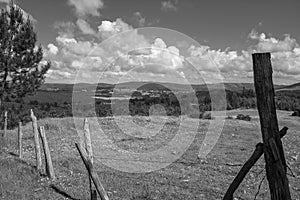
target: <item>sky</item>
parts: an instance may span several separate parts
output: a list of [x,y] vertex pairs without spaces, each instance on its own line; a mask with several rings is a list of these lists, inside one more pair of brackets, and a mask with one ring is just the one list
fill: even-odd
[[[289,84],[300,82],[300,23],[299,0],[266,0],[262,1],[254,0],[250,1],[234,0],[212,0],[208,1],[200,0],[59,0],[16,0],[15,2],[34,23],[38,41],[44,48],[44,58],[53,64],[47,75],[46,82],[55,83],[94,82],[150,81],[175,82],[179,83],[186,82],[200,83],[202,81],[209,83],[222,81],[227,82],[253,82],[252,62],[251,54],[261,52],[272,52],[273,75],[275,84]],[[9,0],[0,0],[0,6],[5,8]]]

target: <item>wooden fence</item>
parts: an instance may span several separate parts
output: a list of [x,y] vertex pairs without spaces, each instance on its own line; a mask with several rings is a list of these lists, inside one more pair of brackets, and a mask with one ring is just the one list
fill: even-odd
[[[102,200],[109,200],[108,196],[104,188],[101,183],[99,178],[93,167],[93,156],[91,140],[88,119],[85,117],[83,127],[84,132],[83,136],[80,140],[80,144],[75,144],[81,158],[87,170],[88,174],[89,182],[89,186],[92,200],[97,200],[97,192]],[[38,126],[38,122],[37,118],[31,109],[30,114],[32,123],[32,127],[34,139],[35,154],[36,168],[41,175],[43,171],[42,152],[44,152],[45,168],[46,175],[52,180],[56,178],[51,156],[51,152],[48,143],[44,126]],[[18,131],[17,138],[18,136],[18,157],[23,160],[22,143],[23,134],[22,127],[22,122],[19,122],[17,131]],[[5,143],[7,136],[7,111],[5,111],[4,118],[4,131],[2,135],[3,147]]]

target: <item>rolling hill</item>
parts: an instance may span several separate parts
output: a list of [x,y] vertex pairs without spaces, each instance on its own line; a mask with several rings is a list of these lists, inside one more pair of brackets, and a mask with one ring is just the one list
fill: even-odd
[[[173,83],[166,83],[144,82],[126,82],[118,84],[116,88],[123,89],[134,89],[139,88],[145,90],[163,90],[166,88],[179,91],[183,91],[190,90],[190,86],[196,91],[208,91],[206,84],[193,85],[188,85]],[[242,92],[243,88],[248,89],[254,89],[254,83],[223,83],[226,90],[237,92]],[[72,91],[74,86],[73,84],[61,84],[51,83],[47,83],[41,86],[40,90],[49,90],[57,88],[61,91]],[[300,83],[288,86],[280,85],[276,85],[274,86],[276,90],[291,90],[296,89],[300,90]],[[81,83],[76,84],[76,88],[83,90],[90,90],[96,86],[95,84]],[[112,84],[103,83],[99,83],[97,88],[113,89],[116,85]],[[217,84],[211,84],[209,86],[213,87]]]

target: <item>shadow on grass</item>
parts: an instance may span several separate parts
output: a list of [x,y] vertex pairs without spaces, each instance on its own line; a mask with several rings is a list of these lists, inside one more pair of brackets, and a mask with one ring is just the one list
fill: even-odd
[[10,153],[10,155],[18,157],[19,155],[13,152],[8,152],[9,155]]
[[73,200],[80,200],[82,199],[78,199],[71,196],[64,191],[59,188],[58,187],[54,185],[50,185],[51,188],[56,192],[60,194],[66,198]]

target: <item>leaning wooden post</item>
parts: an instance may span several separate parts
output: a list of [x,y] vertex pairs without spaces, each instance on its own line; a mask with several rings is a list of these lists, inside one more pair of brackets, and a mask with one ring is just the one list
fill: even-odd
[[264,154],[266,165],[266,172],[270,190],[272,200],[289,200],[291,199],[288,181],[286,174],[286,164],[282,144],[280,138],[277,118],[275,104],[274,95],[274,89],[272,77],[271,53],[257,53],[252,55],[253,60],[254,82],[256,92],[257,100],[257,106],[259,114],[264,147]]
[[19,158],[22,158],[22,122],[19,122],[18,131],[18,140],[19,154]]
[[8,117],[7,111],[5,111],[4,116],[4,126],[3,139],[5,139],[7,134],[7,123],[8,125],[7,118],[8,118],[7,115]]
[[55,179],[55,175],[52,162],[51,156],[47,140],[44,127],[42,125],[39,129],[40,134],[42,141],[42,143],[45,155],[46,169],[46,173],[49,178],[54,179]]
[[96,172],[94,171],[93,166],[87,154],[83,148],[82,148],[80,144],[79,146],[76,142],[76,147],[81,157],[88,172],[90,177],[91,177],[97,191],[100,196],[101,200],[109,200],[108,196],[104,188],[101,183],[99,178]]
[[[258,143],[256,146],[255,150],[251,156],[242,167],[239,172],[230,185],[223,198],[223,200],[233,200],[233,196],[234,192],[238,189],[239,185],[240,185],[247,174],[250,170],[255,164],[263,154],[263,145],[262,143]],[[284,127],[284,128],[280,130],[280,136],[281,138],[285,136],[287,132],[288,128],[286,127]]]
[[[87,153],[88,157],[90,160],[93,165],[93,157],[92,146],[90,132],[88,119],[86,117],[84,120],[84,141],[85,149]],[[97,199],[97,193],[93,190],[91,177],[89,175],[89,183],[90,187],[91,199]]]
[[36,157],[36,166],[38,171],[41,172],[42,168],[42,163],[41,152],[39,138],[39,134],[38,130],[37,119],[32,110],[31,109],[31,114],[32,124],[34,136],[35,149]]

